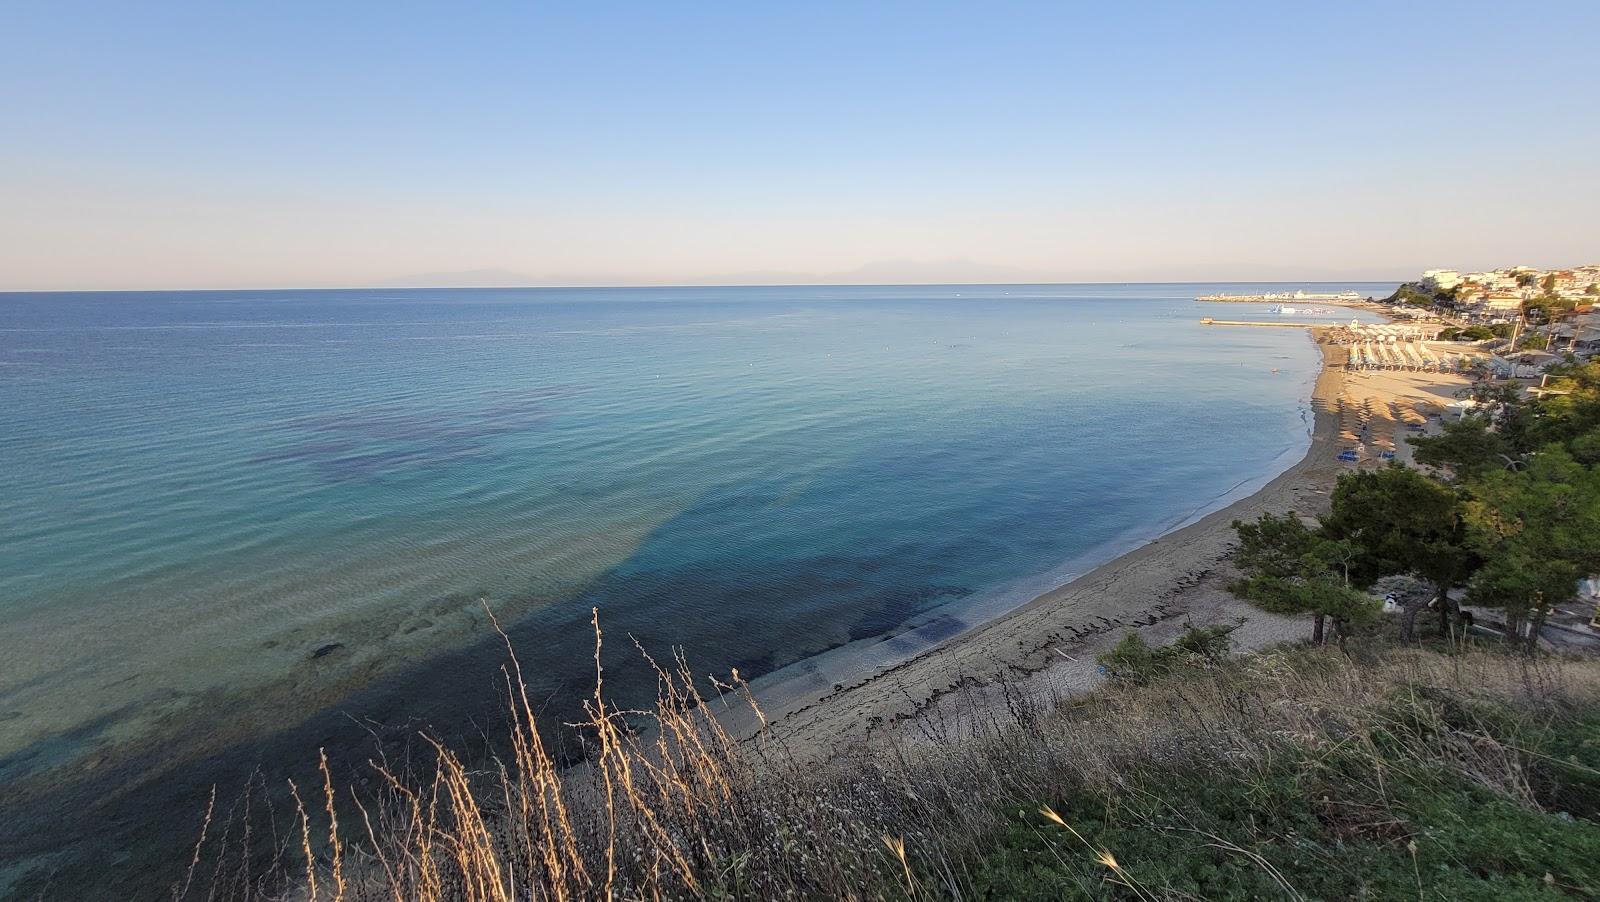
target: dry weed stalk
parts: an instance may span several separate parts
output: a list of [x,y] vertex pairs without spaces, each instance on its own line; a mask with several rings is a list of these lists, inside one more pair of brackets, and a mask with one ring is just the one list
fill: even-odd
[[[1521,805],[1536,804],[1526,765],[1538,755],[1539,720],[1573,699],[1600,694],[1600,668],[1547,660],[1532,674],[1523,663],[1473,651],[1455,659],[1401,648],[1361,663],[1316,649],[1263,656],[1141,688],[1115,687],[1045,705],[1009,687],[996,695],[1004,703],[957,717],[981,730],[929,722],[879,734],[874,746],[851,749],[821,762],[768,740],[738,742],[712,712],[713,702],[755,701],[741,676],[710,682],[720,693],[707,702],[680,651],[659,661],[634,643],[657,677],[657,702],[650,712],[623,709],[606,697],[600,620],[593,612],[595,690],[583,703],[583,761],[563,768],[548,746],[511,643],[497,622],[509,659],[502,673],[511,729],[506,754],[471,766],[443,743],[426,736],[427,778],[376,760],[379,795],[350,793],[349,815],[359,814],[365,837],[353,846],[341,837],[334,778],[324,757],[320,762],[326,806],[315,828],[294,784],[295,844],[306,865],[297,885],[300,898],[366,900],[576,900],[596,898],[859,898],[963,896],[968,864],[1013,809],[1033,809],[1081,843],[1106,880],[1142,900],[1170,895],[1130,873],[1141,870],[1040,803],[1039,787],[1154,803],[1146,788],[1174,767],[1219,766],[1246,776],[1268,774],[1289,754],[1303,764],[1310,787],[1333,756],[1359,755],[1369,785],[1360,799],[1331,801],[1326,815],[1357,835],[1383,834],[1402,844],[1409,839],[1387,790],[1398,764],[1373,736],[1406,743],[1420,758],[1475,779]],[[1169,811],[1137,822],[1139,829],[1191,834],[1224,853],[1246,859],[1286,895],[1297,894],[1288,877],[1257,851],[1262,838],[1202,826]],[[1470,719],[1474,698],[1498,700],[1527,720],[1525,733],[1494,741]],[[233,898],[267,899],[258,880]],[[179,897],[197,883],[198,850]],[[217,841],[208,816],[197,849]]]

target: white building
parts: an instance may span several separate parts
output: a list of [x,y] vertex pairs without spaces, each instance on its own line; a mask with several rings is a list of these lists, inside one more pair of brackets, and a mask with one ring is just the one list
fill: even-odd
[[1465,279],[1490,291],[1501,292],[1513,291],[1519,287],[1517,277],[1509,272],[1497,270],[1490,272],[1468,273]]
[[1460,272],[1454,270],[1436,269],[1424,272],[1422,281],[1425,287],[1435,291],[1449,291],[1463,282]]

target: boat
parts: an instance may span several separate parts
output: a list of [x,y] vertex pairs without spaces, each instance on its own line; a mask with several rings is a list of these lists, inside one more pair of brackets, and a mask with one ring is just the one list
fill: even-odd
[[1302,314],[1307,315],[1328,315],[1333,312],[1330,308],[1320,307],[1294,307],[1281,304],[1277,304],[1269,308],[1268,312],[1273,314],[1286,315]]
[[1197,296],[1196,300],[1219,302],[1253,302],[1314,301],[1329,302],[1339,304],[1359,304],[1363,299],[1357,292],[1348,290],[1340,293],[1310,293],[1302,290],[1291,292],[1269,292],[1253,295],[1239,295],[1217,294]]

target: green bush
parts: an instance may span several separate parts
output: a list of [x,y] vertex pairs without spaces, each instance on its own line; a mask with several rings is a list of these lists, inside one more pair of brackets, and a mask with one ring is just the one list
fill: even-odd
[[1096,661],[1111,679],[1142,685],[1182,667],[1221,662],[1229,656],[1231,647],[1230,634],[1238,627],[1234,625],[1218,625],[1202,628],[1189,625],[1183,634],[1170,645],[1153,649],[1138,633],[1131,631],[1109,651],[1097,656]]
[[[1147,687],[1121,690],[1151,701],[1166,689],[1196,717],[1223,717],[1200,687],[1216,680],[1239,720],[1224,730],[1191,733],[1180,753],[1113,759],[1107,778],[1058,783],[1043,792],[1041,809],[1009,808],[975,863],[963,867],[964,897],[973,899],[1268,898],[1525,900],[1592,897],[1600,877],[1600,715],[1591,703],[1529,710],[1535,699],[1510,692],[1480,693],[1442,684],[1443,671],[1394,683],[1370,674],[1386,691],[1358,702],[1356,689],[1346,703],[1326,693],[1337,681],[1305,697],[1256,698],[1254,683],[1228,683],[1233,663],[1200,677],[1156,680]],[[1356,670],[1348,661],[1317,664],[1310,651],[1272,655],[1272,666],[1254,672],[1278,675],[1303,667]],[[1251,724],[1309,708],[1311,726],[1288,731],[1263,723],[1259,733]]]

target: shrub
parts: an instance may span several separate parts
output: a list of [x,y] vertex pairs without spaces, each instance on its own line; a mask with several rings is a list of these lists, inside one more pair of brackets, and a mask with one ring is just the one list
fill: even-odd
[[1234,625],[1218,625],[1201,628],[1189,624],[1182,635],[1170,645],[1153,649],[1140,634],[1131,631],[1109,651],[1097,656],[1096,661],[1111,679],[1143,685],[1182,667],[1221,662],[1229,656],[1231,645],[1230,634],[1238,627]]

